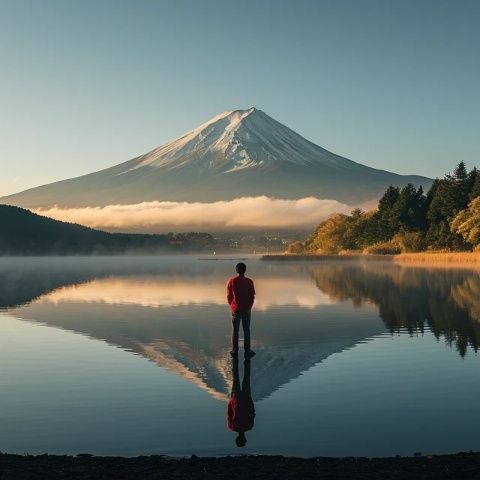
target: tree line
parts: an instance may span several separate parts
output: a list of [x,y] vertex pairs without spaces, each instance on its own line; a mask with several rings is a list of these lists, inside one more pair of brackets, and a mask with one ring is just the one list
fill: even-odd
[[417,188],[410,183],[402,188],[389,186],[379,201],[377,209],[372,211],[364,211],[358,208],[353,210],[350,215],[336,213],[318,225],[314,233],[305,240],[292,243],[288,248],[289,253],[305,253],[314,252],[337,253],[346,250],[354,250],[366,253],[393,254],[404,252],[416,252],[428,250],[467,251],[480,248],[480,172],[476,167],[468,171],[463,160],[457,166],[452,174],[447,174],[444,178],[435,180],[426,194],[421,186]]

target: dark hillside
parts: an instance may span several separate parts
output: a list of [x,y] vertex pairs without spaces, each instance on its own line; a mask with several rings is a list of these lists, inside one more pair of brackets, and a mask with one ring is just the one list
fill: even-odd
[[167,234],[163,235],[109,233],[74,224],[59,221],[38,215],[18,207],[6,205],[0,205],[0,255],[32,255],[55,254],[104,254],[133,252],[148,253],[167,251],[201,250],[213,246],[214,240],[211,235],[204,233]]

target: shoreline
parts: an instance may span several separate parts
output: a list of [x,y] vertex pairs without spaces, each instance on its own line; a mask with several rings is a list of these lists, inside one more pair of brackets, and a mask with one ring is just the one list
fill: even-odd
[[347,261],[370,262],[387,262],[407,266],[444,266],[467,267],[471,268],[480,267],[480,252],[433,252],[403,253],[394,255],[366,254],[289,254],[291,253],[263,255],[260,260],[267,261],[305,261],[328,262],[343,262]]
[[471,452],[442,455],[418,455],[411,457],[393,457],[377,458],[355,457],[319,457],[307,458],[257,455],[250,455],[219,457],[199,457],[177,458],[159,455],[132,457],[106,457],[81,454],[76,456],[0,454],[0,479],[5,480],[67,480],[88,480],[110,478],[118,480],[165,479],[238,479],[242,478],[257,479],[356,479],[383,480],[387,478],[408,480],[461,478],[465,479],[478,478],[478,469],[480,465],[480,452]]

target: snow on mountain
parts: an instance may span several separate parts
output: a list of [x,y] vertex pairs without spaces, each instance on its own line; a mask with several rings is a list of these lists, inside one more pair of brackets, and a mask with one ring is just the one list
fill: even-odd
[[258,109],[253,108],[223,112],[177,139],[124,163],[97,172],[35,188],[1,198],[0,202],[31,208],[48,207],[55,205],[62,207],[82,207],[118,204],[135,204],[148,201],[209,202],[239,198],[264,196],[285,199],[312,197],[335,200],[352,205],[376,200],[390,184],[402,186],[408,183],[428,187],[432,180],[418,176],[404,176],[368,167],[334,154],[311,142]]
[[261,167],[264,172],[270,167],[277,167],[282,163],[305,167],[309,165],[322,164],[338,168],[351,167],[355,163],[337,156],[310,142],[256,108],[246,110],[225,111],[174,141],[160,147],[139,158],[133,169],[145,166],[170,169],[179,168],[188,164],[193,164],[199,169],[213,170],[224,173],[230,173],[247,168]]

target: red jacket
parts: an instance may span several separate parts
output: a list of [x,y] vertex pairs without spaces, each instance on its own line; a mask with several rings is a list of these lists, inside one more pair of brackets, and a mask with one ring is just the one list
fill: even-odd
[[229,279],[227,285],[227,300],[232,313],[243,312],[251,310],[254,302],[255,292],[253,280],[242,275],[238,275]]
[[243,393],[237,394],[233,394],[229,402],[227,410],[227,424],[229,429],[238,433],[247,431],[252,429],[254,425],[255,410],[251,396]]

